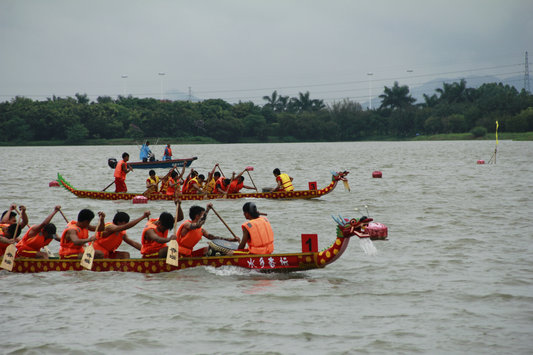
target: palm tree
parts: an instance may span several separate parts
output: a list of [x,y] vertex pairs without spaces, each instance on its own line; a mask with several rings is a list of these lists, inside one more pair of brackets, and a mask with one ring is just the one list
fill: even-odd
[[444,101],[448,103],[459,103],[463,102],[470,101],[471,95],[471,89],[466,88],[466,79],[461,79],[459,83],[455,82],[450,84],[448,83],[443,83],[443,88],[437,88],[435,91],[440,94],[439,100]]
[[400,109],[408,107],[412,105],[416,100],[409,93],[409,89],[407,85],[400,86],[396,80],[392,88],[384,87],[384,94],[379,96],[382,100],[380,108]]
[[272,94],[271,96],[263,96],[263,99],[267,101],[267,105],[271,107],[274,109],[278,103],[279,99],[276,89]]

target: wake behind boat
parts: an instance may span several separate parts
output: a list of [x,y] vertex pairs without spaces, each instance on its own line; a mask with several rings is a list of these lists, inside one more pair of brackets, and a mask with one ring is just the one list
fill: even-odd
[[[305,199],[318,198],[329,193],[334,190],[339,181],[343,181],[346,187],[349,188],[346,176],[350,172],[345,171],[332,173],[332,179],[329,185],[321,189],[299,190],[287,191],[263,192],[241,193],[230,193],[226,195],[222,194],[180,194],[180,200],[201,200],[224,199],[258,198],[277,199]],[[136,197],[143,193],[122,193],[101,191],[89,190],[80,190],[75,188],[69,183],[58,173],[57,182],[64,188],[80,198],[86,198],[106,200],[132,200]],[[174,196],[158,193],[153,193],[145,196],[149,200],[174,200]]]
[[[349,219],[340,217],[333,218],[337,224],[336,233],[336,238],[330,246],[322,251],[318,251],[317,234],[302,234],[302,252],[290,253],[282,253],[259,255],[239,255],[192,257],[180,257],[178,267],[166,263],[166,259],[143,259],[139,258],[125,259],[95,259],[92,266],[91,271],[101,272],[108,271],[148,273],[160,273],[201,266],[218,268],[225,266],[232,266],[264,272],[289,272],[323,268],[337,260],[345,251],[352,236],[360,238],[362,248],[366,253],[374,247],[367,232],[367,228],[372,219],[366,217]],[[13,264],[12,272],[25,273],[32,273],[54,271],[77,271],[86,270],[80,264],[80,260],[66,259],[50,259],[16,258]]]

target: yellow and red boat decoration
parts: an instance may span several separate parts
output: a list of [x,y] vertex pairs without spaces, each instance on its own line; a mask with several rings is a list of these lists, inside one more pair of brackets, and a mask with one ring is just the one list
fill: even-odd
[[[288,272],[322,268],[338,259],[345,251],[352,236],[356,236],[370,242],[370,236],[363,231],[372,218],[361,217],[360,219],[335,219],[337,223],[337,237],[331,245],[322,251],[315,250],[310,246],[306,251],[307,244],[303,240],[308,234],[302,235],[302,252],[296,253],[280,253],[261,255],[232,255],[197,257],[180,257],[178,267],[166,263],[166,259],[143,259],[139,258],[125,259],[95,259],[91,271],[100,272],[110,271],[123,272],[154,273],[168,272],[200,266],[217,268],[225,266],[233,266],[265,272]],[[75,259],[48,259],[16,258],[11,272],[26,273],[31,273],[55,271],[79,271],[86,270],[80,265],[80,261]]]
[[[329,185],[321,189],[302,190],[266,192],[239,193],[221,194],[180,194],[180,200],[200,200],[223,199],[258,198],[277,199],[307,199],[318,198],[329,193],[334,190],[338,182],[341,181],[348,187],[347,177],[348,171],[332,173],[332,179]],[[107,200],[131,200],[138,196],[142,193],[122,193],[88,190],[80,190],[75,188],[58,173],[57,182],[64,188],[80,198],[85,198]],[[148,200],[173,200],[175,196],[158,193],[153,193],[145,196]]]

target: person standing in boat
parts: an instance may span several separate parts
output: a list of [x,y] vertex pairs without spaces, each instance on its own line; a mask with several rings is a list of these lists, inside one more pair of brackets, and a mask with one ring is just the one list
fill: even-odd
[[56,226],[52,223],[50,223],[55,214],[62,208],[58,204],[54,209],[50,215],[45,218],[41,224],[32,226],[24,235],[22,239],[16,244],[17,252],[16,257],[26,257],[44,259],[48,259],[48,255],[46,252],[42,252],[41,249],[48,245],[53,239],[56,239]]
[[126,151],[122,155],[122,160],[118,162],[115,168],[114,174],[115,180],[115,192],[127,192],[127,187],[125,182],[126,178],[126,174],[134,169],[126,164],[129,160],[129,155]]
[[[95,215],[94,212],[88,209],[82,209],[78,215],[77,221],[70,221],[62,234],[60,242],[59,254],[60,258],[74,258],[81,259],[84,253],[84,244],[95,240],[95,236],[89,237],[89,231],[95,231],[97,227],[90,224]],[[105,215],[101,212],[99,212],[99,216],[100,220],[99,227],[100,232],[104,230],[104,219]]]
[[209,233],[204,229],[202,227],[206,220],[208,212],[212,208],[212,204],[208,203],[205,209],[199,206],[194,206],[190,207],[189,214],[190,219],[183,222],[178,229],[177,233],[179,249],[179,255],[183,257],[196,257],[205,256],[208,251],[208,247],[201,248],[196,250],[193,250],[197,243],[204,237],[210,240],[217,239],[232,241],[239,241],[238,239],[232,238],[229,239],[217,237]]
[[[168,231],[172,229],[174,224],[174,218],[169,212],[163,212],[158,219],[150,219],[143,229],[141,239],[141,253],[143,258],[166,258],[168,250],[167,242],[178,239],[175,234],[174,234],[167,238]],[[183,213],[181,207],[181,202],[177,199],[178,211],[177,221],[183,220]]]
[[126,230],[132,228],[144,219],[150,217],[150,211],[145,211],[142,216],[134,220],[130,221],[130,216],[124,212],[117,212],[114,217],[112,222],[106,224],[103,232],[98,234],[93,244],[95,251],[95,258],[130,259],[130,253],[123,251],[116,251],[123,241],[140,251],[142,247],[140,243],[130,239],[127,234]]
[[150,161],[155,161],[155,157],[149,147],[150,143],[149,141],[146,141],[146,143],[142,145],[141,150],[140,148],[140,153],[139,157],[141,161],[145,162]]
[[271,192],[278,191],[293,191],[294,189],[293,185],[292,184],[293,178],[288,175],[289,174],[284,173],[282,174],[278,168],[273,169],[273,173],[276,179],[277,186],[271,190]]
[[170,143],[169,145],[168,143],[164,150],[163,159],[164,160],[172,160],[172,151]]
[[[243,205],[243,212],[244,216],[248,221],[242,224],[243,236],[237,250],[232,253],[235,254],[269,254],[273,253],[274,247],[274,234],[270,224],[266,217],[260,216],[262,215],[257,209],[256,204],[252,202],[248,202]],[[248,249],[245,248],[248,243]]]

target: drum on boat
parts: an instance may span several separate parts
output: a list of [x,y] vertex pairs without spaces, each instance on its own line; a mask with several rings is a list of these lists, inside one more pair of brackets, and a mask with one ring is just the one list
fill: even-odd
[[209,248],[207,256],[218,256],[227,255],[231,251],[237,250],[238,246],[238,242],[232,242],[220,239],[214,239],[216,240],[211,240],[208,242]]

